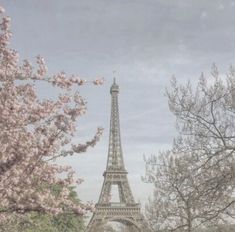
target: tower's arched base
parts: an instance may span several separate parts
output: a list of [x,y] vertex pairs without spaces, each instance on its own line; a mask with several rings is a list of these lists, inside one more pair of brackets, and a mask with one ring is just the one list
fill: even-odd
[[96,206],[96,210],[94,213],[86,230],[86,232],[98,232],[98,228],[104,224],[105,224],[112,221],[117,222],[124,224],[133,228],[133,232],[147,232],[149,231],[146,225],[144,218],[140,212],[140,209],[139,204],[127,205],[112,205],[112,203],[103,205],[97,204]]

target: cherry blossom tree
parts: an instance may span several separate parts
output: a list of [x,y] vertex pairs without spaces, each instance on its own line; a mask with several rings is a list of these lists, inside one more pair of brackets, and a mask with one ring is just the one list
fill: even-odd
[[[27,60],[20,62],[18,52],[10,48],[10,41],[12,34],[10,30],[10,17],[5,16],[4,8],[0,7],[1,22],[0,27],[0,135],[0,220],[4,220],[13,214],[22,215],[28,212],[44,212],[52,214],[57,214],[63,211],[61,204],[66,205],[75,213],[80,214],[84,214],[87,210],[92,208],[90,204],[75,204],[69,198],[69,186],[81,182],[74,176],[74,172],[71,167],[59,165],[53,162],[57,158],[84,152],[90,147],[93,147],[99,139],[103,129],[98,128],[97,132],[93,138],[84,144],[73,144],[72,139],[76,131],[77,121],[86,111],[86,102],[74,87],[84,85],[87,81],[76,76],[67,76],[63,71],[50,77],[47,73],[47,68],[44,59],[40,56],[37,57],[34,66]],[[37,82],[43,82],[50,86],[59,90],[59,94],[53,99],[41,99],[38,97]],[[50,187],[56,185],[62,186],[61,194],[55,195],[51,194]],[[90,82],[96,85],[101,85],[104,79],[98,79]]]

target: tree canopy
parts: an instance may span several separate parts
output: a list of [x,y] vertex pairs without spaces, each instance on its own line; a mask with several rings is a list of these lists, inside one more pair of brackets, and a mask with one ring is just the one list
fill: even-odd
[[[40,214],[43,213],[54,215],[60,214],[64,212],[65,205],[78,215],[82,215],[88,210],[92,210],[93,206],[89,204],[75,204],[70,198],[69,186],[78,184],[81,182],[79,178],[75,178],[74,172],[71,167],[55,164],[54,160],[59,157],[63,157],[77,153],[81,153],[86,151],[88,147],[93,147],[99,139],[102,132],[102,128],[98,128],[97,132],[91,140],[83,144],[72,144],[72,138],[76,133],[78,120],[86,111],[86,102],[82,96],[78,93],[78,87],[88,82],[75,75],[68,76],[63,71],[53,75],[48,74],[46,65],[44,59],[39,55],[33,65],[30,61],[19,59],[19,53],[10,47],[10,40],[12,36],[10,29],[10,17],[5,16],[4,9],[0,6],[0,15],[1,19],[0,26],[0,145],[0,221],[5,220],[15,215],[21,215],[33,212]],[[50,99],[46,97],[42,99],[39,95],[38,83],[42,82],[50,89],[56,89],[54,98]],[[59,185],[61,189],[58,194],[52,194],[51,187]],[[98,79],[90,82],[96,85],[102,84],[103,79]]]
[[147,215],[154,231],[195,231],[212,226],[218,227],[224,224],[229,224],[235,220],[235,200],[234,196],[235,184],[235,174],[234,170],[235,164],[235,72],[232,66],[226,78],[220,77],[218,69],[215,65],[213,65],[210,78],[206,78],[202,75],[196,87],[189,82],[186,85],[178,84],[175,78],[172,79],[171,86],[167,91],[170,111],[175,115],[177,123],[178,134],[171,149],[156,156],[153,156],[146,160],[147,170],[147,180],[153,182],[155,187],[154,194],[147,207]]

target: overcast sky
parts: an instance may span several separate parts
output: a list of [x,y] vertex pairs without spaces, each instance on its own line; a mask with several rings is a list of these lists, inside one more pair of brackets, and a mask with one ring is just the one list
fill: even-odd
[[[163,93],[173,74],[182,83],[189,79],[196,81],[202,72],[209,75],[211,66],[214,61],[217,65],[222,74],[226,73],[230,65],[234,64],[235,44],[235,0],[230,0],[19,0],[0,0],[1,5],[5,6],[7,14],[11,16],[13,36],[12,47],[19,51],[21,58],[33,59],[39,54],[45,57],[50,73],[54,73],[62,70],[70,74],[77,74],[88,79],[93,79],[102,75],[106,80],[104,85],[100,87],[94,87],[88,86],[80,90],[88,102],[88,111],[78,125],[79,131],[76,141],[84,141],[95,133],[97,126],[105,127],[105,132],[99,144],[88,152],[78,157],[69,157],[64,163],[71,164],[79,176],[86,179],[78,189],[79,197],[84,201],[91,200],[97,202],[103,180],[102,175],[106,165],[110,114],[110,97],[109,90],[114,74],[120,87],[120,94],[119,98],[122,142],[126,167],[129,172],[129,180],[136,200],[144,202],[151,193],[151,185],[142,183],[141,177],[144,173],[144,167],[143,154],[147,155],[156,154],[160,150],[170,147],[175,133],[175,120],[168,109],[167,100]],[[45,88],[40,90],[43,96],[50,96],[49,90]]]

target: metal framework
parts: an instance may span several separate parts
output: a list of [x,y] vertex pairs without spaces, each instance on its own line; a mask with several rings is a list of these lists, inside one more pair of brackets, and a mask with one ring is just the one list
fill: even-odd
[[[104,176],[104,180],[102,188],[98,202],[96,205],[96,210],[93,215],[87,228],[86,232],[97,232],[99,226],[108,222],[113,221],[120,222],[124,224],[138,232],[148,231],[146,225],[144,218],[140,211],[140,205],[135,202],[128,180],[127,175],[128,173],[125,168],[121,143],[118,99],[119,87],[116,83],[114,78],[114,82],[112,85],[110,90],[111,98],[111,114],[110,125],[109,144],[107,164],[106,169],[103,175]],[[113,186],[117,185],[119,197],[119,202],[111,202],[111,191]]]

